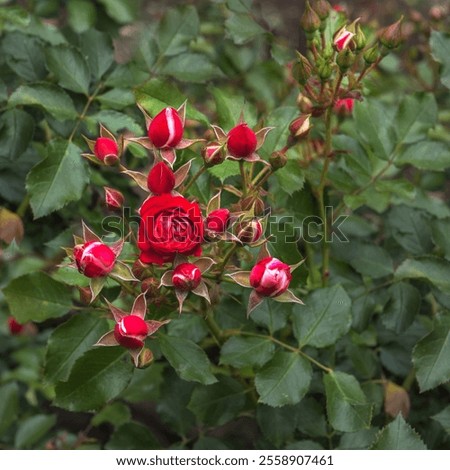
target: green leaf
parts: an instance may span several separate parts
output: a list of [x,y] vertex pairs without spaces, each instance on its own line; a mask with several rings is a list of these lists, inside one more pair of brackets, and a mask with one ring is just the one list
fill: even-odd
[[46,59],[48,68],[56,78],[60,86],[71,91],[88,95],[90,79],[90,72],[84,59],[80,53],[72,47],[61,45],[46,49]]
[[113,433],[110,439],[104,447],[108,450],[147,450],[160,449],[161,445],[150,431],[148,427],[136,422],[130,422],[122,425]]
[[285,327],[286,326],[289,314],[292,308],[292,304],[278,303],[268,299],[262,303],[252,312],[251,317],[253,322],[268,329],[271,334]]
[[203,83],[222,76],[224,75],[217,66],[205,55],[197,53],[186,53],[172,58],[162,67],[160,74],[171,76],[181,81],[196,83]]
[[327,411],[328,419],[331,425],[335,430],[343,432],[354,432],[363,429],[369,428],[372,415],[372,405],[368,403],[364,393],[355,377],[346,373],[338,371],[333,371],[324,375],[324,381],[327,406]]
[[438,422],[444,428],[448,435],[449,433],[450,435],[450,405],[448,405],[441,411],[433,416],[432,415],[432,419]]
[[11,382],[4,385],[0,386],[0,436],[3,436],[8,429],[17,419],[19,408],[19,390],[17,385],[15,382]]
[[414,321],[416,316],[419,312],[420,308],[421,298],[420,292],[413,286],[408,283],[401,282],[391,286],[389,289],[390,299],[383,312],[382,319],[383,324],[389,329],[394,331],[399,334],[404,332]]
[[2,42],[2,47],[8,66],[20,77],[28,81],[36,81],[44,79],[47,75],[47,71],[45,65],[45,56],[41,41],[34,37],[14,31],[10,33],[6,34]]
[[333,246],[333,251],[338,258],[350,264],[355,270],[361,274],[375,279],[391,275],[394,270],[393,261],[389,253],[381,247],[375,245],[358,242],[352,242],[351,245],[344,243]]
[[291,195],[300,190],[304,187],[305,177],[302,170],[299,165],[299,162],[291,159],[287,162],[286,166],[277,171],[275,174],[278,184],[278,188],[282,191],[289,195]]
[[[135,92],[136,101],[147,111],[153,116],[160,112],[165,107],[171,106],[176,108],[180,106],[186,101],[186,96],[177,87],[166,80],[152,79],[136,89]],[[202,113],[198,111],[187,101],[186,115],[188,119],[196,120],[205,125],[209,125],[209,119]]]
[[294,335],[298,339],[300,347],[308,345],[320,348],[332,345],[349,331],[352,322],[351,309],[351,301],[345,290],[339,285],[327,288],[317,289],[308,296],[305,300],[305,305],[295,305],[293,311],[293,321]]
[[101,95],[97,96],[97,100],[101,103],[102,107],[106,109],[110,109],[121,110],[128,106],[133,105],[135,101],[133,93],[129,90],[117,88],[114,88]]
[[28,449],[32,447],[45,437],[50,430],[56,423],[56,416],[50,415],[37,414],[28,418],[24,421],[20,423],[15,438],[15,448],[20,449]]
[[240,14],[232,13],[225,22],[225,25],[228,36],[232,39],[235,44],[242,45],[252,40],[265,33],[265,31],[259,24],[254,21],[250,15],[246,14]]
[[71,120],[76,119],[78,115],[71,98],[61,89],[53,85],[47,84],[37,84],[33,85],[23,85],[18,87],[11,95],[8,102],[9,107],[20,106],[36,106],[44,110],[53,116],[56,120]]
[[6,22],[15,25],[23,27],[27,27],[30,22],[30,15],[25,9],[20,6],[10,6],[8,7],[0,7],[0,23]]
[[66,382],[59,382],[55,389],[55,405],[70,411],[87,411],[99,409],[122,392],[126,387],[131,379],[134,367],[131,362],[129,354],[120,347],[100,347],[88,351],[76,361]]
[[431,32],[430,43],[431,51],[434,59],[442,65],[441,76],[441,82],[448,88],[450,88],[450,35],[443,32],[433,31]]
[[140,135],[143,131],[141,126],[130,116],[124,113],[108,109],[104,109],[86,118],[85,122],[91,132],[94,133],[98,132],[98,123],[102,123],[108,130],[114,134],[117,134],[125,129],[130,131],[135,134]]
[[226,160],[219,165],[208,168],[208,172],[217,178],[223,183],[224,183],[227,178],[239,175],[240,171],[238,162],[230,160]]
[[374,450],[426,450],[427,448],[421,438],[413,428],[406,423],[402,415],[398,414],[394,421],[381,430],[371,448]]
[[47,347],[45,367],[45,377],[49,382],[64,381],[69,377],[72,368],[77,359],[90,349],[107,330],[108,326],[106,319],[93,315],[83,313],[75,316],[55,329],[49,338]]
[[[99,81],[108,70],[114,61],[112,41],[109,35],[105,33],[91,29],[80,36],[80,41],[79,45],[82,55],[86,61],[92,77],[94,81]],[[132,86],[131,79],[128,75],[128,85]]]
[[[284,147],[286,144],[287,139],[289,135],[289,125],[293,119],[297,116],[299,112],[297,108],[292,106],[287,106],[283,107],[279,107],[270,113],[265,124],[269,127],[274,127],[267,136],[264,144],[260,151],[260,152],[267,160],[271,153]],[[294,173],[303,179],[300,171],[300,167],[295,162],[295,169]],[[279,170],[276,174],[288,171],[285,166],[285,168]],[[291,171],[294,167],[294,166],[290,167]]]
[[203,350],[193,342],[187,339],[159,334],[159,341],[162,353],[181,378],[187,381],[192,381],[199,382],[205,385],[213,384],[218,381],[211,372],[211,363]]
[[422,141],[408,147],[396,158],[395,163],[397,165],[412,165],[417,168],[422,170],[439,171],[444,171],[450,167],[450,151],[447,145],[441,142],[426,140],[428,141]]
[[246,400],[245,391],[242,385],[234,379],[227,377],[223,377],[215,384],[208,386],[197,386],[194,390],[187,409],[192,411],[200,422],[208,426],[220,426],[235,418],[243,408]]
[[178,318],[173,320],[169,323],[167,327],[169,336],[173,336],[184,337],[197,343],[203,339],[207,336],[209,331],[206,324],[205,320],[201,317],[197,315],[184,314]]
[[325,416],[325,406],[320,404],[313,397],[306,397],[297,406],[298,422],[297,427],[299,431],[311,437],[323,437],[327,435],[327,424]]
[[432,332],[420,341],[418,342],[413,351],[413,362],[416,369],[416,376],[422,393],[450,380],[450,313],[436,318],[434,328]]
[[67,313],[72,306],[72,300],[71,291],[63,284],[52,279],[46,274],[42,272],[35,272],[17,278],[11,281],[3,291],[11,313],[20,323],[26,323],[27,321],[42,322],[49,318],[59,317]]
[[109,404],[98,413],[94,416],[91,422],[93,426],[99,426],[104,423],[110,423],[117,427],[127,423],[131,420],[131,412],[128,406],[123,403],[118,402],[114,402]]
[[91,2],[87,0],[68,0],[67,6],[68,22],[72,29],[77,33],[82,33],[88,30],[95,24],[96,18],[96,10],[95,5]]
[[155,400],[160,397],[160,389],[163,382],[163,370],[165,364],[159,363],[153,363],[150,367],[143,369],[136,369],[133,375],[131,382],[121,395],[120,397],[128,402],[134,403],[142,402],[146,400]]
[[434,242],[443,252],[446,259],[450,261],[450,240],[448,236],[450,232],[450,219],[446,219],[438,220],[433,220],[431,226],[432,233],[432,237]]
[[287,441],[291,439],[294,434],[297,423],[297,413],[295,408],[291,406],[286,406],[279,408],[275,408],[263,405],[258,405],[256,411],[256,418],[259,428],[264,436],[278,448],[279,448]]
[[0,118],[0,161],[3,160],[12,161],[18,159],[27,149],[33,137],[34,131],[34,120],[29,114],[22,110],[18,109],[12,109],[4,112]]
[[259,402],[274,407],[297,404],[308,391],[312,375],[312,371],[310,363],[298,354],[291,352],[278,351],[274,356],[255,376],[255,384],[257,392],[260,395]]
[[261,367],[271,359],[274,353],[275,348],[273,342],[268,338],[248,337],[236,336],[228,339],[221,348],[220,363],[226,365],[230,365],[236,368],[255,367]]
[[256,122],[256,116],[254,108],[247,103],[242,95],[234,93],[218,88],[213,88],[212,93],[215,103],[217,116],[219,124],[226,132],[238,124],[242,112],[244,112],[246,122],[252,127]]
[[450,262],[446,260],[430,256],[428,257],[422,257],[415,259],[407,259],[398,267],[395,273],[395,277],[399,280],[406,279],[422,279],[431,283],[444,293],[450,294]]
[[105,8],[108,15],[118,23],[121,24],[126,24],[134,21],[138,16],[138,9],[139,3],[134,0],[99,0]]
[[173,8],[168,10],[161,21],[157,33],[157,37],[160,55],[168,57],[178,55],[184,53],[188,50],[189,43],[197,37],[199,33],[200,21],[196,10],[194,6],[181,6],[177,8]]
[[85,185],[88,183],[88,176],[85,163],[81,157],[81,150],[71,142],[67,141],[53,141],[48,146],[46,158],[33,167],[27,178],[27,187],[30,197],[30,203],[35,218],[39,218],[63,207],[69,202],[78,200],[82,197]]

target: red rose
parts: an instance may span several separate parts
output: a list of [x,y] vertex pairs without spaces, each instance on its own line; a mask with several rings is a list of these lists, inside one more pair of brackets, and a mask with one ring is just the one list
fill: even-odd
[[138,246],[141,251],[140,260],[145,263],[163,264],[174,260],[176,253],[199,256],[201,252],[201,243],[203,239],[203,220],[199,205],[181,196],[173,196],[169,194],[162,195],[150,197],[145,201],[140,209],[141,220],[138,237]]
[[79,271],[87,277],[92,278],[101,277],[105,276],[112,271],[116,260],[116,256],[112,250],[106,245],[98,241],[91,241],[83,244],[77,245],[74,248],[74,258]]
[[344,115],[351,114],[352,114],[355,100],[352,98],[344,98],[342,99],[338,99],[335,104],[334,107],[334,111],[338,114]]
[[147,336],[150,328],[142,317],[131,314],[122,318],[120,322],[115,325],[114,336],[117,342],[122,346],[129,349],[141,349],[144,345],[144,341]]
[[216,234],[222,234],[225,232],[230,221],[230,211],[225,208],[220,209],[216,209],[209,213],[205,221],[205,226],[207,230]]
[[273,257],[266,257],[257,263],[252,269],[250,273],[250,284],[260,296],[269,297],[276,297],[285,292],[288,288],[292,278],[290,266]]
[[112,165],[116,163],[119,158],[118,153],[118,145],[113,139],[105,137],[100,137],[95,141],[94,150],[94,154],[99,160],[108,165]]
[[202,278],[202,274],[199,268],[195,264],[189,263],[181,263],[173,269],[172,280],[173,284],[175,288],[184,291],[189,291],[193,290],[198,287],[200,283]]
[[227,147],[230,154],[235,157],[239,158],[243,158],[248,157],[254,153],[257,147],[257,138],[255,133],[252,129],[251,130],[245,122],[236,126],[229,131],[227,139]]
[[169,193],[174,189],[175,185],[175,177],[174,173],[165,162],[159,162],[153,166],[149,173],[147,180],[147,185],[150,191],[156,195],[164,194]]
[[148,131],[148,137],[155,147],[160,148],[172,148],[178,145],[182,138],[184,127],[183,122],[177,111],[173,108],[167,107],[154,117],[149,126]]

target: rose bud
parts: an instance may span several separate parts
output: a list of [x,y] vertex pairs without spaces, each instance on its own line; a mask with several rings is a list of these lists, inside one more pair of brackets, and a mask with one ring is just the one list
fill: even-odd
[[260,296],[269,297],[276,297],[285,292],[288,288],[292,278],[290,266],[273,257],[267,257],[258,262],[252,269],[250,273],[250,284]]
[[311,128],[310,119],[311,114],[302,114],[296,118],[290,123],[289,127],[289,131],[292,137],[294,137],[298,142],[307,136]]
[[117,342],[122,346],[129,349],[141,349],[144,345],[144,341],[148,334],[149,328],[144,319],[139,316],[131,314],[123,317],[115,326],[114,331],[114,336]]
[[351,50],[349,49],[344,49],[337,54],[336,62],[342,73],[344,73],[354,64],[355,60],[355,56]]
[[174,268],[172,276],[172,282],[175,288],[184,291],[189,291],[193,290],[198,287],[201,281],[202,275],[200,270],[195,264],[189,263],[182,263]]
[[7,321],[8,323],[8,327],[11,335],[18,335],[23,331],[24,327],[24,325],[18,322],[17,321],[13,316],[9,316]]
[[262,237],[263,233],[263,227],[261,223],[258,219],[255,218],[250,221],[245,222],[238,224],[236,233],[236,237],[243,243],[247,244],[251,244],[256,242]]
[[239,158],[243,158],[248,157],[254,153],[256,149],[257,145],[257,140],[255,132],[251,129],[250,129],[246,123],[243,123],[236,126],[229,131],[227,141],[227,147],[230,154],[235,157]]
[[297,98],[297,104],[300,110],[303,114],[311,114],[311,112],[313,108],[313,104],[311,100],[306,96],[304,94],[300,93]]
[[73,253],[79,272],[90,278],[102,277],[111,272],[114,266],[116,259],[114,252],[106,245],[97,241],[91,241],[80,245],[75,245]]
[[361,27],[357,22],[356,29],[356,33],[354,39],[354,40],[357,52],[358,51],[363,50],[367,43],[367,41],[366,37]]
[[338,99],[335,104],[334,106],[334,110],[337,114],[344,115],[348,115],[352,114],[355,100],[352,98],[345,98],[343,99]]
[[333,43],[337,51],[341,51],[346,48],[347,48],[350,42],[354,36],[355,35],[354,33],[347,30],[345,26],[339,30],[335,35],[333,39]]
[[113,210],[117,210],[122,208],[124,202],[124,198],[123,194],[119,191],[115,189],[108,187],[104,187],[105,197],[105,202],[108,209]]
[[159,285],[160,283],[158,279],[153,277],[149,277],[149,278],[144,279],[141,284],[141,291],[142,293],[146,293],[146,297],[149,298],[155,297],[160,294],[159,293]]
[[219,209],[213,211],[209,213],[205,221],[205,228],[209,231],[218,234],[222,234],[225,232],[230,221],[230,211],[225,208]]
[[271,154],[269,158],[269,162],[271,166],[273,171],[277,171],[277,170],[282,168],[287,164],[288,160],[288,159],[286,155],[283,151],[276,151]]
[[397,48],[402,43],[403,39],[402,31],[402,27],[403,15],[398,21],[391,25],[385,28],[380,32],[379,37],[380,41],[386,48],[391,49]]
[[100,137],[95,141],[94,148],[94,155],[102,162],[107,165],[113,165],[119,160],[118,149],[118,145],[113,139],[105,137]]
[[211,166],[217,165],[223,163],[225,157],[222,146],[215,142],[206,146],[202,151],[202,156],[206,165]]
[[326,0],[315,0],[313,4],[313,6],[314,10],[322,21],[328,18],[331,8],[331,7],[330,3]]
[[378,60],[379,56],[378,46],[376,43],[374,46],[370,48],[365,51],[363,56],[366,63],[366,64],[370,65],[374,63]]
[[308,59],[299,53],[298,53],[299,60],[294,63],[292,67],[292,76],[299,84],[304,85],[306,84],[312,73],[312,67]]
[[264,213],[265,207],[264,201],[260,197],[256,198],[256,200],[254,196],[249,196],[242,199],[239,203],[236,208],[237,211],[252,211],[254,215],[259,215]]
[[318,30],[321,26],[321,20],[317,13],[313,10],[311,6],[309,1],[306,2],[305,10],[301,18],[300,23],[301,26],[307,34],[311,34]]
[[175,148],[182,138],[184,128],[182,120],[177,111],[171,107],[167,107],[154,117],[151,122],[148,129],[148,137],[155,147],[160,148]]
[[148,176],[147,183],[148,188],[153,194],[158,195],[169,193],[174,189],[175,183],[175,177],[174,173],[165,162],[160,162],[155,165],[151,169]]

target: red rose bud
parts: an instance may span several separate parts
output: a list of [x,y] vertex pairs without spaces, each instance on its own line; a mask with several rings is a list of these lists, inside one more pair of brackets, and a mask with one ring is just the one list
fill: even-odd
[[402,31],[402,27],[403,15],[398,21],[391,25],[383,29],[380,33],[379,37],[380,41],[386,48],[391,49],[397,48],[402,43],[403,39]]
[[307,136],[311,128],[310,119],[310,114],[302,114],[296,118],[290,123],[289,128],[290,133],[292,137],[293,137],[297,140],[301,140]]
[[136,315],[128,315],[123,317],[121,321],[115,325],[114,336],[117,342],[122,346],[129,349],[139,349],[143,347],[145,338],[146,338],[149,330],[147,323],[140,317]]
[[350,42],[354,36],[355,35],[354,33],[347,30],[345,26],[339,30],[335,35],[333,41],[333,43],[337,51],[341,51],[349,46]]
[[290,269],[290,266],[273,257],[267,257],[257,263],[252,269],[250,273],[250,284],[259,295],[267,297],[275,297],[280,295],[288,289],[292,277]]
[[202,156],[206,165],[212,166],[220,164],[225,160],[225,156],[223,151],[223,147],[217,143],[212,143],[204,148],[202,151]]
[[200,269],[195,265],[191,263],[181,263],[174,269],[172,277],[172,281],[175,288],[184,291],[190,291],[196,288],[200,284],[202,275]]
[[313,10],[308,0],[306,4],[305,10],[301,18],[300,23],[301,26],[307,34],[311,34],[318,30],[321,26],[321,20],[317,13]]
[[8,323],[8,327],[11,335],[18,335],[23,331],[24,327],[24,325],[20,324],[14,317],[10,316],[9,316],[7,321]]
[[332,8],[334,11],[339,12],[345,12],[345,8],[343,6],[339,5],[333,5]]
[[257,139],[254,131],[248,127],[247,123],[243,123],[236,126],[228,132],[227,146],[229,153],[233,156],[239,158],[244,158],[250,156],[256,150],[257,144]]
[[118,146],[116,142],[112,139],[105,137],[100,137],[95,141],[94,148],[94,155],[102,162],[107,165],[114,165],[119,159],[118,150]]
[[79,272],[90,278],[101,277],[106,276],[113,269],[115,262],[115,253],[107,246],[101,242],[91,241],[81,245],[75,245],[73,253]]
[[121,209],[123,205],[124,201],[124,197],[122,193],[119,191],[115,189],[107,187],[104,187],[105,195],[105,202],[108,209],[113,210]]
[[334,110],[337,114],[344,115],[348,115],[352,114],[355,100],[352,98],[345,98],[343,99],[338,99],[335,104],[334,106]]
[[208,231],[213,232],[218,234],[222,234],[225,232],[230,221],[230,211],[225,208],[219,209],[213,211],[209,213],[205,221],[205,227]]
[[149,173],[147,181],[147,185],[150,191],[156,195],[159,195],[169,193],[174,189],[175,183],[175,177],[174,173],[165,162],[160,162],[153,166]]
[[177,111],[171,107],[167,107],[154,117],[149,126],[148,131],[148,137],[155,147],[160,148],[175,148],[182,138],[184,128],[183,123]]
[[257,242],[261,238],[263,234],[263,227],[260,221],[256,218],[249,221],[238,224],[237,229],[236,237],[243,243],[250,244]]

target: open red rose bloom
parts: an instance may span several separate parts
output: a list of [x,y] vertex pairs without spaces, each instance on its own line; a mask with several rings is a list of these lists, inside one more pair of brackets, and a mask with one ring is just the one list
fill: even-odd
[[203,219],[199,205],[181,196],[173,196],[169,194],[165,194],[158,196],[150,197],[145,201],[140,209],[141,220],[138,237],[138,247],[141,251],[140,260],[148,264],[154,263],[160,265],[166,262],[173,261],[177,253],[185,255],[192,255],[199,256],[201,252],[201,243],[203,239]]

